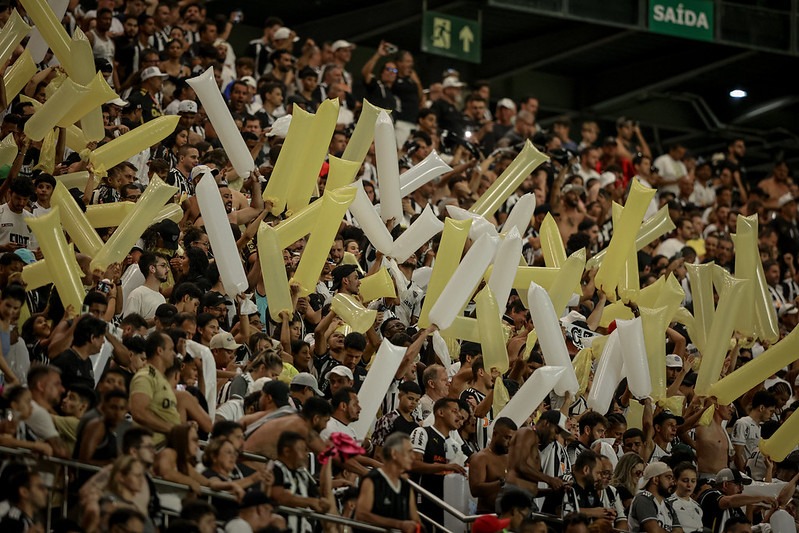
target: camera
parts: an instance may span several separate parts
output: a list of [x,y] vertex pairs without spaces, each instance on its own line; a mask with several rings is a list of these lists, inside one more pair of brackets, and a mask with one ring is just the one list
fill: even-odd
[[550,158],[558,163],[562,166],[567,165],[571,159],[575,157],[575,154],[571,151],[563,148],[559,148],[550,151],[549,154]]
[[394,54],[398,52],[398,47],[393,44],[389,43],[384,44],[384,48],[387,54]]

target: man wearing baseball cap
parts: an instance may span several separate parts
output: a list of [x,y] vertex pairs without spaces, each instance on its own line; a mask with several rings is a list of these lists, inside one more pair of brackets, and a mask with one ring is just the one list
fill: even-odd
[[359,295],[360,280],[360,276],[357,265],[349,264],[342,264],[332,270],[332,284],[331,289],[338,292],[346,295],[355,296]]
[[143,122],[147,122],[163,114],[162,105],[163,100],[162,85],[163,81],[168,75],[164,73],[156,66],[144,68],[141,72],[141,78],[140,91],[132,93],[129,99],[129,103],[134,104],[141,104]]
[[678,518],[670,503],[666,500],[675,490],[675,482],[672,470],[667,464],[659,461],[653,461],[645,468],[639,486],[643,485],[642,489],[633,499],[628,517],[628,526],[630,531],[634,533],[643,532],[669,532],[682,531]]
[[316,378],[311,374],[307,372],[302,372],[293,377],[290,384],[290,400],[298,411],[300,411],[304,402],[315,395],[321,397],[325,395],[319,390]]
[[743,486],[752,484],[752,479],[741,474],[740,470],[733,468],[722,468],[716,475],[711,487],[702,492],[697,500],[703,511],[703,523],[706,528],[711,530],[715,533],[719,533],[724,530],[725,523],[732,518],[746,518],[745,507],[749,505],[764,503],[770,505],[774,504],[774,497],[762,495],[743,495]]
[[651,456],[650,455],[649,462],[658,461],[663,457],[671,453],[671,443],[674,439],[677,433],[677,427],[684,423],[684,419],[667,410],[663,410],[653,418],[653,426],[654,430],[653,439],[655,446]]
[[227,332],[220,332],[213,336],[209,346],[214,358],[217,370],[225,370],[228,366],[235,358],[235,354],[241,344],[235,342],[233,335]]

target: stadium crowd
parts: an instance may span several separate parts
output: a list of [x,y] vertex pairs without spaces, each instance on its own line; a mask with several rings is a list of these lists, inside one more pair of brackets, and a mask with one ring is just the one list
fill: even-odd
[[[207,18],[204,4],[194,1],[99,0],[71,2],[62,22],[71,35],[80,28],[91,42],[96,66],[120,97],[101,106],[106,136],[99,146],[163,115],[179,115],[178,126],[165,140],[96,177],[86,155],[58,144],[30,141],[23,128],[63,72],[51,52],[2,115],[1,140],[10,135],[18,155],[0,170],[0,337],[4,411],[0,427],[0,447],[30,450],[30,458],[66,457],[101,469],[78,472],[66,488],[48,465],[2,453],[0,531],[44,531],[48,510],[55,514],[59,495],[70,503],[69,519],[55,521],[53,531],[125,532],[160,531],[342,531],[340,525],[277,511],[278,506],[306,508],[404,532],[432,531],[446,520],[442,506],[410,486],[410,479],[437,498],[455,502],[450,486],[467,487],[473,502],[461,511],[481,515],[470,527],[473,532],[613,531],[729,532],[768,531],[776,519],[798,521],[795,496],[799,474],[799,450],[777,463],[758,449],[796,409],[799,365],[795,362],[726,405],[695,393],[700,354],[682,322],[671,322],[664,337],[668,405],[633,396],[623,380],[605,413],[587,409],[591,382],[577,395],[551,393],[523,425],[499,415],[494,386],[499,380],[511,396],[546,363],[540,345],[525,346],[534,324],[516,289],[502,305],[509,371],[486,366],[480,343],[449,341],[450,361],[440,361],[432,342],[437,327],[418,324],[442,235],[437,235],[390,271],[397,296],[362,302],[378,316],[366,333],[355,332],[330,307],[336,293],[359,299],[361,279],[389,265],[349,212],[342,219],[315,291],[305,297],[292,285],[292,311],[271,318],[255,236],[261,223],[277,225],[289,215],[274,216],[262,192],[279,157],[288,118],[297,107],[313,113],[326,98],[339,99],[339,116],[327,153],[341,156],[366,101],[392,111],[401,173],[436,151],[453,169],[402,198],[403,216],[386,224],[395,239],[429,206],[442,221],[451,206],[470,209],[530,141],[551,160],[535,169],[487,220],[500,229],[523,194],[534,193],[537,207],[522,236],[524,256],[529,266],[544,266],[541,229],[546,216],[554,217],[567,255],[584,248],[589,259],[609,245],[614,233],[612,203],[624,204],[633,181],[657,190],[645,218],[665,206],[677,229],[643,247],[637,255],[641,288],[672,275],[685,291],[684,308],[694,309],[685,264],[716,263],[734,275],[736,250],[732,236],[738,215],[757,216],[760,258],[783,338],[799,323],[797,188],[787,164],[776,160],[768,176],[747,175],[745,139],[728,137],[722,154],[694,154],[678,143],[658,151],[633,117],[619,117],[614,131],[601,132],[597,122],[558,117],[544,128],[538,123],[539,101],[535,96],[495,97],[488,83],[464,81],[454,69],[422,79],[414,69],[414,56],[383,41],[364,66],[350,63],[354,42],[318,42],[295,33],[276,17],[265,20],[263,35],[237,54],[227,41],[241,19],[237,11],[226,19]],[[179,189],[173,200],[184,210],[179,223],[166,219],[150,226],[122,262],[92,272],[90,255],[75,252],[86,294],[81,310],[63,304],[53,284],[27,290],[22,269],[44,259],[26,219],[48,214],[59,175],[89,170],[87,186],[69,190],[78,206],[138,201],[155,174]],[[196,181],[209,171],[216,180],[250,286],[243,294],[227,294],[195,197]],[[248,176],[237,176],[198,97],[186,80],[210,68],[259,170]],[[362,412],[358,395],[383,339],[406,349],[369,436],[362,441],[352,427]],[[575,333],[606,335],[615,325],[599,325],[606,298],[594,284],[596,269],[587,269],[560,322],[572,358],[583,348]],[[721,375],[747,365],[771,344],[735,335]],[[374,206],[380,203],[374,150],[370,150],[357,175]],[[283,250],[285,271],[273,275],[292,277],[309,240],[303,237]],[[177,503],[165,500],[154,479],[184,484],[192,495]],[[2,26],[23,6],[12,0],[0,15]],[[319,172],[315,198],[324,194],[329,164]],[[25,40],[1,67],[4,72],[21,56]],[[204,488],[229,494],[229,498],[200,496]],[[103,242],[113,236],[114,227],[97,229]],[[635,402],[643,413],[635,423],[628,413]],[[133,289],[126,284],[137,269],[142,281]],[[777,488],[745,491],[752,484]],[[474,317],[473,301],[463,313]]]

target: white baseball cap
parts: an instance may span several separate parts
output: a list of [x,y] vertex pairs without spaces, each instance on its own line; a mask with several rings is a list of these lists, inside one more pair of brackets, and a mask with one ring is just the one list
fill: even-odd
[[144,81],[156,77],[165,78],[169,75],[161,72],[159,68],[155,66],[152,67],[148,67],[144,69],[141,73],[141,80]]
[[178,109],[178,114],[185,113],[198,113],[198,107],[196,102],[192,100],[184,100],[179,103]]
[[666,368],[677,368],[681,369],[683,366],[683,362],[681,358],[676,354],[668,354],[666,357]]
[[340,49],[345,48],[356,48],[356,44],[349,42],[345,40],[336,40],[331,46],[331,50],[334,52]]
[[[274,40],[282,40],[291,38],[291,30],[286,27],[280,27],[274,32],[273,37]],[[299,37],[295,35],[291,42],[295,42],[299,41]]]

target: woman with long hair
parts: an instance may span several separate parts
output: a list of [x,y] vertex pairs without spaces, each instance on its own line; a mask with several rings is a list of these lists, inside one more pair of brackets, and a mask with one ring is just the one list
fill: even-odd
[[220,330],[219,322],[214,316],[209,313],[200,313],[197,317],[197,332],[194,340],[203,345],[210,348],[210,342],[214,335],[216,335]]
[[173,38],[168,41],[166,50],[167,54],[167,58],[159,63],[159,69],[174,79],[185,78],[191,76],[191,70],[184,64],[183,59],[186,47],[182,39],[178,38]]
[[154,468],[156,475],[173,482],[188,485],[195,493],[199,493],[202,486],[209,486],[208,480],[195,469],[199,447],[199,435],[195,424],[182,424],[173,427],[167,435],[167,447],[158,452],[155,459]]
[[153,158],[166,160],[169,164],[171,168],[175,168],[179,161],[178,152],[180,148],[188,143],[188,138],[189,129],[179,126],[169,136],[164,139],[155,151]]
[[698,477],[696,468],[691,462],[681,462],[674,469],[674,476],[676,484],[676,488],[674,494],[668,498],[680,522],[681,527],[685,533],[703,532],[703,513],[702,508],[693,498],[694,492],[696,488]]
[[634,495],[637,491],[638,482],[641,478],[645,466],[644,461],[640,456],[631,452],[622,456],[617,463],[611,482],[611,486],[615,487],[622,502],[625,508],[628,512]]
[[48,320],[44,313],[35,313],[30,316],[21,327],[21,335],[28,350],[31,363],[49,364],[48,348],[52,329]]

